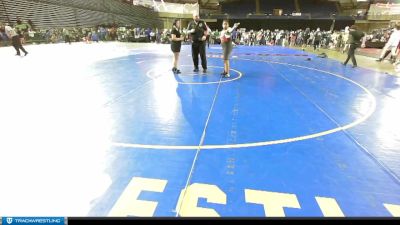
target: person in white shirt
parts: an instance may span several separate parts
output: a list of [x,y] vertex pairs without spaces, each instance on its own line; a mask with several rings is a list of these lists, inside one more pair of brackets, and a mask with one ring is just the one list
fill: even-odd
[[17,53],[17,54],[15,55],[20,56],[20,49],[24,52],[25,56],[29,53],[23,48],[20,37],[15,30],[11,27],[7,25],[3,26],[5,25],[0,24],[0,27],[5,30],[5,32],[8,37],[8,38],[12,40],[12,44],[15,49]]
[[344,53],[348,50],[350,46],[349,41],[349,26],[346,26],[345,29],[343,37],[344,47],[342,51],[342,53]]
[[392,63],[396,56],[396,51],[398,46],[400,42],[400,24],[396,24],[395,28],[388,41],[385,45],[381,53],[380,57],[376,61],[380,62],[385,58],[387,57],[390,52],[391,54]]

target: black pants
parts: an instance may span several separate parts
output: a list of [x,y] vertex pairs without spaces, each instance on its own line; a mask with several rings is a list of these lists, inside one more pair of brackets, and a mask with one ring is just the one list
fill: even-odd
[[320,40],[314,40],[314,44],[313,45],[315,51],[317,48],[317,46],[318,48],[320,44]]
[[71,40],[69,35],[65,35],[65,43],[67,43],[71,44]]
[[205,43],[204,41],[201,41],[197,42],[193,42],[192,45],[192,56],[195,69],[196,68],[198,68],[199,60],[199,59],[198,55],[200,54],[203,69],[207,69],[207,65]]
[[16,50],[17,51],[17,55],[20,55],[20,48],[25,54],[27,53],[25,49],[23,47],[21,43],[21,41],[19,35],[14,36],[12,38],[12,42],[13,46]]
[[351,57],[352,62],[354,66],[357,66],[357,63],[355,57],[355,51],[357,47],[357,45],[355,44],[350,44],[349,50],[348,52],[348,56],[344,63],[346,65]]
[[[385,59],[392,51],[390,49],[386,51],[382,59],[381,60]],[[390,60],[394,63],[396,59],[396,56],[391,55]]]

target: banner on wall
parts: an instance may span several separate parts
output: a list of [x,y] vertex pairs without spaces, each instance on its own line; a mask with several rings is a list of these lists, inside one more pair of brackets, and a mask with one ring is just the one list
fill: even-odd
[[400,4],[390,3],[385,4],[383,3],[378,3],[376,4],[371,4],[369,12],[370,15],[400,15]]
[[194,4],[188,3],[182,4],[176,3],[172,3],[164,2],[163,0],[159,1],[149,0],[133,0],[133,4],[136,5],[141,5],[147,7],[153,8],[156,12],[172,13],[181,14],[191,14],[195,12],[199,13],[199,4],[197,3],[192,3]]

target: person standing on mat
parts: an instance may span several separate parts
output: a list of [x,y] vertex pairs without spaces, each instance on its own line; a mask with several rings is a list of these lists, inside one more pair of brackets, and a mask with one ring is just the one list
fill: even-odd
[[206,39],[207,44],[207,48],[211,47],[210,46],[211,33],[212,33],[211,29],[208,27]]
[[181,48],[181,43],[184,39],[180,32],[180,21],[177,19],[175,19],[173,23],[173,25],[171,33],[171,49],[174,55],[173,60],[173,66],[172,70],[174,74],[179,74],[181,73],[179,69],[177,67],[179,59],[179,56]]
[[194,72],[198,72],[199,70],[198,66],[199,62],[199,58],[198,55],[200,54],[202,64],[203,72],[206,73],[207,71],[206,47],[206,45],[205,41],[208,34],[208,27],[206,23],[199,18],[199,14],[195,12],[194,14],[193,12],[193,21],[190,22],[188,26],[188,31],[191,35],[192,43],[192,55],[194,66]]
[[349,47],[348,56],[343,65],[346,65],[348,62],[351,57],[351,59],[353,64],[353,68],[357,67],[357,63],[355,57],[355,52],[356,48],[360,46],[361,42],[360,40],[364,35],[364,33],[358,30],[358,28],[354,25],[353,24],[350,28],[349,37],[349,42],[350,46]]
[[314,51],[318,50],[319,52],[321,40],[322,38],[322,34],[319,27],[318,29],[317,27],[317,29],[314,34],[314,38],[313,45]]
[[0,25],[0,26],[3,30],[3,27],[8,38],[12,40],[12,44],[16,51],[16,56],[20,56],[20,49],[24,52],[25,56],[29,53],[23,48],[21,41],[20,36],[20,35],[11,27],[7,25],[6,26]]
[[230,65],[229,61],[232,51],[233,47],[232,42],[232,32],[241,24],[236,22],[232,28],[229,27],[229,23],[228,20],[223,20],[222,29],[220,37],[221,43],[223,50],[224,70],[224,71],[220,74],[226,78],[230,77],[229,70],[230,72]]
[[397,48],[400,42],[400,24],[396,24],[396,25],[393,32],[390,36],[389,40],[388,41],[385,45],[381,53],[380,57],[376,61],[380,62],[384,59],[391,53],[391,61],[393,64],[396,57],[396,54]]

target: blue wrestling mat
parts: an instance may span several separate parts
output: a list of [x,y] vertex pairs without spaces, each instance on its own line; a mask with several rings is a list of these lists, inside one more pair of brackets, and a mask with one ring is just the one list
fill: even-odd
[[[4,215],[127,216],[173,217],[177,216],[266,217],[387,217],[400,216],[400,127],[397,121],[400,114],[400,80],[396,77],[362,68],[344,67],[340,62],[301,51],[282,47],[239,46],[234,48],[231,61],[230,78],[220,78],[223,69],[222,50],[218,45],[207,49],[208,73],[194,73],[190,46],[182,46],[179,76],[172,73],[172,53],[167,45],[150,45],[146,47],[137,47],[127,44],[111,43],[90,45],[78,44],[70,46],[50,45],[39,47],[30,46],[30,57],[6,59],[10,68],[19,68],[16,73],[4,74],[0,77],[3,100],[0,132],[2,133],[0,175],[3,181],[0,193],[0,213]],[[65,58],[57,58],[45,67],[42,62],[49,62],[58,48],[62,49]]]
[[[339,216],[399,216],[400,206],[400,127],[394,124],[400,108],[399,79],[365,69],[345,67],[336,61],[321,58],[296,50],[279,47],[235,47],[231,64],[231,78],[221,78],[220,74],[223,69],[221,50],[218,46],[211,46],[207,51],[209,68],[207,74],[194,73],[189,47],[184,47],[181,53],[181,75],[174,75],[170,70],[171,56],[148,52],[133,53],[125,58],[112,59],[96,67],[109,88],[112,101],[107,104],[115,121],[112,158],[108,168],[112,183],[104,195],[97,200],[89,214],[95,216],[254,216],[258,217],[267,216]],[[387,111],[396,108],[396,113]]]

